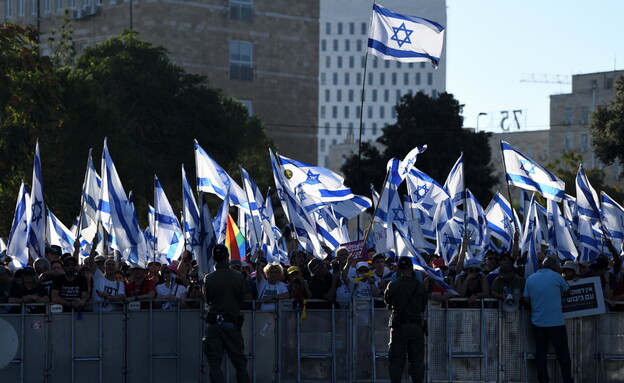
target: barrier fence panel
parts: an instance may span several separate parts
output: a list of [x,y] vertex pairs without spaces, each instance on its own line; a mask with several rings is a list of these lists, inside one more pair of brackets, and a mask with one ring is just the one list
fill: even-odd
[[[51,312],[51,305],[38,305],[45,313],[28,312],[18,305],[0,307],[12,312],[0,314],[4,324],[13,327],[19,339],[19,348],[11,363],[0,369],[1,382],[70,382],[79,381],[102,382],[209,382],[209,373],[202,350],[201,339],[205,329],[204,308],[168,310],[129,310],[126,305],[122,311],[73,313]],[[337,309],[326,303],[322,309],[308,308],[305,312],[291,300],[281,300],[274,311],[246,310],[243,332],[250,376],[254,382],[388,382],[388,312],[379,300],[356,300]],[[533,335],[529,311],[524,308],[507,314],[486,300],[481,308],[449,308],[430,302],[427,312],[429,335],[426,339],[426,381],[431,382],[536,382]],[[624,323],[621,312],[611,312],[602,315],[570,319],[566,323],[575,380],[581,382],[620,382],[624,373]],[[561,381],[561,374],[551,346],[549,353],[549,373],[552,382]],[[235,382],[236,377],[229,361],[224,360],[227,382]],[[308,306],[318,305],[319,301],[308,301]]]

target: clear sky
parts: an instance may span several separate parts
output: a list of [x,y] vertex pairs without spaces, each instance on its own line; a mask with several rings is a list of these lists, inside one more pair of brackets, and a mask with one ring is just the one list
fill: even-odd
[[478,113],[489,113],[478,120],[480,130],[500,132],[501,111],[521,109],[526,117],[520,119],[524,129],[547,129],[549,125],[549,95],[571,92],[571,85],[521,82],[523,78],[533,74],[537,77],[547,75],[552,79],[557,75],[567,76],[571,81],[571,75],[624,69],[624,0],[596,0],[590,1],[566,0],[447,0],[446,52],[447,66],[447,91],[451,93],[464,105],[464,126],[476,127]]

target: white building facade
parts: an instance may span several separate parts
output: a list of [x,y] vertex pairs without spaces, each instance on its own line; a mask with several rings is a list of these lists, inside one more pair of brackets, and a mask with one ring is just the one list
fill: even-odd
[[[319,103],[318,164],[338,172],[341,165],[329,160],[332,145],[359,143],[360,132],[361,94],[365,80],[362,122],[362,142],[373,141],[381,135],[383,127],[396,121],[396,113],[395,106],[403,95],[421,91],[433,97],[446,90],[446,62],[445,47],[442,53],[440,64],[436,69],[431,63],[401,63],[396,61],[382,60],[370,55],[366,64],[366,54],[369,24],[372,11],[372,2],[368,0],[321,0],[320,5]],[[386,8],[398,13],[426,18],[446,27],[446,0],[386,0],[382,5]],[[364,80],[365,63],[366,72]]]

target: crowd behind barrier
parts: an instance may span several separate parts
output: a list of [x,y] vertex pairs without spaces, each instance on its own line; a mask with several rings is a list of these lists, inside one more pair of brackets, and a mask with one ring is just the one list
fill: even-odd
[[[41,370],[46,381],[53,381],[60,371],[71,371],[73,377],[92,373],[79,370],[88,362],[98,364],[99,380],[108,381],[106,377],[120,372],[125,381],[157,381],[166,375],[173,381],[187,381],[185,376],[204,376],[206,369],[200,345],[205,319],[201,280],[196,262],[188,251],[167,266],[153,260],[146,265],[128,264],[114,257],[92,254],[79,263],[77,258],[53,246],[46,249],[46,256],[15,272],[5,265],[0,266],[0,314],[20,330],[22,356],[13,360],[12,369],[19,365],[18,381],[31,381],[24,376]],[[370,248],[367,261],[356,259],[344,248],[337,248],[336,256],[321,260],[301,251],[293,251],[285,264],[270,264],[261,252],[242,260],[232,260],[229,267],[243,274],[247,287],[245,338],[252,376],[258,381],[384,381],[387,377],[388,311],[380,300],[388,283],[397,278],[395,260]],[[421,255],[435,272],[436,276],[415,270],[413,275],[423,283],[430,298],[430,308],[427,313],[430,336],[427,341],[427,377],[429,381],[482,380],[531,381],[533,366],[532,336],[526,337],[526,328],[531,324],[526,314],[531,307],[522,300],[525,279],[521,259],[517,255],[488,252],[482,261],[466,258],[466,238],[459,255],[449,266],[437,255]],[[597,277],[600,281],[608,314],[571,320],[570,340],[576,376],[608,378],[610,370],[621,367],[624,349],[620,350],[619,333],[614,331],[624,298],[624,280],[621,255],[610,246],[610,255],[602,255],[591,262],[561,262],[560,273],[566,281],[575,281],[583,277]],[[186,371],[187,350],[191,350],[196,371]],[[503,313],[498,307],[509,303],[519,308],[518,313]],[[581,353],[591,349],[583,335],[591,336],[595,344],[591,358]],[[41,346],[36,351],[23,342],[30,337]],[[69,339],[71,353],[58,353],[58,345],[66,345]],[[519,360],[524,368],[523,373],[511,366]],[[264,351],[273,350],[270,364],[260,360],[271,356]],[[117,340],[109,344],[103,341],[109,337]],[[87,344],[88,353],[77,352]],[[605,337],[601,330],[614,335]],[[92,331],[79,331],[84,326]]]

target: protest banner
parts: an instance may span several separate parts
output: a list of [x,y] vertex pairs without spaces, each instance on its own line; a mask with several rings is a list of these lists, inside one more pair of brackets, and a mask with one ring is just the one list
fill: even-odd
[[588,278],[583,278],[576,281],[567,281],[571,288],[562,298],[562,309],[565,319],[570,318],[593,315],[601,314],[605,313],[605,303],[602,290],[601,282],[599,277],[592,277]]

